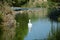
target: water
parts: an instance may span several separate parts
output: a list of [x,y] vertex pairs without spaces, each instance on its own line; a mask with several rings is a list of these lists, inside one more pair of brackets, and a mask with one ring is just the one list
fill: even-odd
[[[32,11],[27,12],[28,14],[26,15],[25,13],[24,14],[20,14],[20,17],[17,15],[17,18],[18,19],[17,22],[20,22],[20,25],[22,27],[18,28],[20,30],[19,32],[20,32],[20,36],[23,36],[23,37],[20,38],[21,40],[25,39],[24,40],[43,40],[46,39],[48,37],[49,33],[51,31],[51,27],[55,26],[54,27],[57,26],[57,23],[56,22],[53,22],[53,26],[52,25],[51,21],[49,20],[49,18],[46,16],[48,13],[47,13],[47,9],[44,8],[44,9],[40,9],[40,10],[32,10]],[[27,25],[28,25],[27,21],[29,21],[29,17],[31,21],[31,24],[32,24],[31,30],[29,31],[29,28],[27,29]],[[23,38],[23,39],[21,39],[21,38]],[[21,19],[19,20],[19,19]],[[21,31],[21,30],[23,30]],[[21,33],[21,32],[23,32]],[[23,34],[21,35],[21,34]],[[27,30],[28,30],[28,31]],[[17,33],[18,34],[18,33]],[[26,34],[26,35],[25,35]],[[23,35],[24,35],[24,36]]]
[[46,38],[47,34],[48,34],[51,27],[50,21],[47,20],[49,19],[44,19],[40,20],[40,19],[35,22],[32,22],[32,26],[33,24],[31,32],[29,32],[27,36],[26,35],[25,40],[30,40],[37,39],[41,39]]
[[[36,13],[37,16],[36,17],[38,16],[38,18],[35,22],[32,17],[31,17],[32,19],[31,18],[32,22],[32,28],[30,32],[28,32],[28,33],[24,40],[43,40],[47,38],[49,34],[49,33],[51,30],[51,22],[48,17],[43,17],[44,14],[43,14],[43,10],[42,12],[43,16],[42,14],[42,16],[41,18],[39,14],[41,13],[38,14]],[[54,22],[53,25],[56,26],[57,26],[56,22]],[[31,16],[32,15],[33,14],[32,12]],[[44,9],[44,11],[45,11],[45,10]]]

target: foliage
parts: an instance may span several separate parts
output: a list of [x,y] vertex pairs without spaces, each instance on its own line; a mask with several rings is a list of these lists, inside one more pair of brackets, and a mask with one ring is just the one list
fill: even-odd
[[42,6],[38,3],[34,4],[37,6],[35,7],[40,7]]
[[13,2],[13,6],[21,6],[27,3],[29,0],[13,0],[14,4]]
[[2,40],[3,31],[2,28],[2,24],[3,20],[2,19],[2,14],[0,10],[0,40]]
[[10,5],[12,5],[12,0],[0,0],[0,3],[1,1],[3,5],[5,2],[9,4]]
[[16,30],[16,34],[14,39],[17,40],[24,40],[24,38],[27,34],[28,30],[28,24],[27,26],[28,22],[28,14],[27,13],[19,14],[21,13],[17,14],[15,18],[16,20],[19,24],[17,24]]
[[47,0],[50,2],[56,3],[59,7],[60,5],[60,0]]
[[[0,3],[1,5],[0,5],[0,40],[4,39],[3,40],[12,40],[14,35],[15,30],[14,30],[15,28],[14,28],[15,27],[15,20],[13,15],[13,11],[10,9],[10,6],[8,4],[5,3],[4,4]],[[9,34],[8,36],[7,34]],[[12,22],[11,21],[12,20]],[[2,35],[2,34],[4,34]],[[8,15],[8,16],[7,15]],[[11,24],[12,24],[12,25]],[[13,29],[13,30],[12,30]],[[3,36],[3,37],[2,37]]]
[[2,13],[0,11],[0,25],[1,25],[3,21],[2,17]]
[[43,2],[41,5],[41,7],[46,8],[48,3],[47,2]]
[[2,26],[0,24],[0,40],[2,40],[3,30],[2,31]]
[[60,0],[47,0],[49,1],[59,3],[60,1]]
[[60,40],[60,27],[59,29],[53,30],[53,33],[51,29],[51,32],[49,33],[48,40]]
[[19,7],[27,3],[29,0],[0,0],[0,1],[4,3],[5,2],[6,2],[11,5],[15,6],[19,6]]
[[56,3],[52,2],[48,2],[47,5],[48,3],[49,8],[56,7]]
[[49,19],[55,21],[55,22],[59,22],[60,20],[57,19],[60,18],[60,9],[58,8],[59,9],[53,8],[51,8],[48,15]]

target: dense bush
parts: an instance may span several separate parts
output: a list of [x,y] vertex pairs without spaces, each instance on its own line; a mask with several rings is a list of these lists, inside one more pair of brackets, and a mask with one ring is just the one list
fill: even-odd
[[[51,30],[47,39],[48,40],[60,40],[60,28],[56,29],[54,31],[54,28],[52,33],[52,30]],[[57,32],[57,30],[58,30],[58,31]]]
[[2,40],[3,30],[1,24],[0,27],[0,40]]
[[[24,38],[27,34],[28,30],[28,17],[27,13],[19,14],[21,13],[17,14],[15,18],[17,22],[16,33],[14,40],[24,40]],[[18,23],[19,23],[19,24],[18,25]]]
[[0,25],[1,25],[3,21],[2,17],[2,13],[0,11]]
[[2,20],[1,16],[0,19],[0,25],[2,21]]
[[13,0],[14,4],[13,2],[13,6],[21,6],[27,3],[29,0]]
[[47,0],[49,1],[56,2],[56,3],[60,3],[60,0]]
[[15,6],[19,6],[19,7],[27,3],[29,0],[0,0],[0,1],[4,3],[5,2],[9,3],[11,5]]
[[3,23],[2,14],[0,10],[0,40],[2,40],[3,31],[2,28],[2,21]]
[[59,9],[53,8],[51,8],[48,15],[49,19],[52,20],[56,22],[60,22],[60,20],[57,19],[60,18],[60,9],[58,8]]
[[60,0],[47,0],[50,2],[57,3],[58,6],[60,6]]

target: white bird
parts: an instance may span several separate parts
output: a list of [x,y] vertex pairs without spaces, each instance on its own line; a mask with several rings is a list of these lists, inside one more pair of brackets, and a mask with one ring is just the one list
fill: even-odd
[[32,24],[30,18],[29,21],[28,26],[29,32],[30,32],[32,28]]

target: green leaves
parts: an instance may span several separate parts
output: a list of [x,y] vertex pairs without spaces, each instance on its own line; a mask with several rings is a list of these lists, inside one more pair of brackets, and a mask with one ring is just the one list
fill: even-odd
[[2,21],[3,23],[2,17],[2,13],[0,11],[0,25],[1,23]]
[[19,7],[27,3],[29,0],[0,0],[2,2],[6,2],[13,6],[18,6]]
[[19,7],[27,3],[29,0],[12,0],[16,3],[12,3],[14,7],[15,6],[19,6]]
[[47,0],[53,2],[60,3],[60,0]]
[[16,27],[16,34],[14,40],[24,40],[24,38],[27,34],[28,30],[28,24],[27,26],[28,22],[28,14],[24,12],[25,13],[20,14],[20,13],[15,16],[16,23],[17,21],[19,24],[20,25]]

